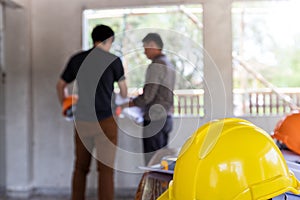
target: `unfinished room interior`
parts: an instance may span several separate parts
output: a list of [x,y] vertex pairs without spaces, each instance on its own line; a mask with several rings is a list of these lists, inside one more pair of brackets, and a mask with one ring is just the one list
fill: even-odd
[[[120,57],[123,64],[129,99],[142,94],[147,68],[152,62],[145,56],[142,39],[149,33],[158,33],[164,42],[163,52],[172,62],[176,76],[175,86],[173,91],[174,99],[172,110],[173,127],[169,135],[167,146],[157,151],[152,158],[151,163],[145,163],[143,155],[143,124],[118,105],[112,106],[113,115],[118,127],[118,134],[114,167],[114,200],[134,200],[172,199],[176,200],[213,199],[300,199],[300,133],[281,139],[273,134],[290,134],[300,129],[300,85],[300,51],[299,0],[158,0],[154,1],[138,0],[75,0],[69,1],[51,0],[0,0],[0,200],[64,200],[71,199],[72,187],[72,178],[75,157],[74,130],[75,119],[68,119],[62,115],[62,106],[59,101],[56,86],[59,79],[71,56],[80,51],[84,51],[93,47],[91,32],[96,25],[105,24],[114,30],[114,40],[110,52]],[[257,149],[255,162],[261,161],[258,168],[254,164],[250,167],[237,156],[228,161],[215,161],[209,164],[211,171],[200,174],[205,161],[230,132],[237,134],[234,140],[226,149],[232,149],[236,152],[243,152],[235,147],[236,143],[247,143],[249,150],[243,153],[245,160],[250,160]],[[86,200],[97,200],[98,175],[96,159],[93,159],[87,176],[86,193]],[[259,149],[262,139],[257,142],[251,139],[239,142],[238,134],[248,134],[241,131],[243,127],[268,138],[264,148]],[[288,179],[284,183],[292,184],[280,189],[284,184],[278,181],[269,183],[271,172],[283,177],[292,176],[294,181]],[[195,153],[198,161],[182,159],[198,141],[201,145]],[[226,194],[219,192],[222,177],[231,178],[230,172],[243,183],[235,184],[232,177],[223,188]],[[255,196],[255,191],[258,181],[251,182],[256,173],[266,184],[260,187],[262,196]],[[252,196],[240,196],[232,190],[237,185],[245,187],[245,191],[251,190]],[[70,94],[76,94],[78,89],[75,81],[66,86]],[[199,178],[207,175],[210,188],[206,190],[204,184]],[[170,160],[178,165],[171,169],[163,165],[165,158],[170,165]],[[231,154],[232,150],[214,157],[221,160]],[[193,182],[190,187],[180,185],[186,175],[185,183]],[[249,179],[247,172],[252,166],[253,173]],[[118,85],[114,84],[114,93],[119,93]],[[196,169],[196,173],[188,170],[182,175],[184,169]],[[279,188],[274,194],[268,188]],[[201,133],[204,138],[204,143],[199,142]],[[210,191],[207,197],[204,190]],[[184,165],[195,165],[189,168]],[[265,165],[273,165],[263,169]],[[222,122],[222,126],[215,125]]]

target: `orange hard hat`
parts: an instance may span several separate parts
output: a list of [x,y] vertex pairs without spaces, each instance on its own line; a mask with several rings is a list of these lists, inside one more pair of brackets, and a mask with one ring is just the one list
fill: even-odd
[[62,107],[62,113],[65,117],[66,116],[66,112],[73,106],[77,103],[78,97],[77,95],[71,95],[67,97],[66,97],[63,102]]
[[274,130],[274,134],[272,137],[283,143],[285,145],[292,151],[300,155],[300,113],[293,113],[286,116],[281,120],[278,122]]

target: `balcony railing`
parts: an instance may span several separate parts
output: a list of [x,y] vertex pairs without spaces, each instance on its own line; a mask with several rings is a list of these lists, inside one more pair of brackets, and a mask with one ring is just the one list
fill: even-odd
[[199,89],[197,90],[178,90],[174,91],[175,95],[174,96],[174,115],[187,116],[198,116],[203,117],[204,115],[204,90]]
[[[234,93],[235,105],[234,103],[235,109],[235,114],[238,115],[271,116],[272,115],[281,115],[289,113],[293,110],[288,102],[287,102],[276,93],[269,89],[258,89],[256,90],[235,90]],[[284,89],[278,89],[279,93],[289,97],[294,104],[299,107],[300,103],[300,88],[288,88]]]
[[[264,89],[248,90],[234,89],[234,114],[237,116],[249,115],[254,116],[273,116],[286,114],[291,112],[292,110],[289,103],[283,100],[278,94],[274,92],[270,89]],[[198,116],[203,117],[205,113],[204,112],[204,91],[200,89],[200,90],[175,90],[174,107],[174,115],[181,116]],[[279,89],[279,92],[286,95],[290,97],[292,101],[300,108],[300,88],[288,88],[286,89]]]

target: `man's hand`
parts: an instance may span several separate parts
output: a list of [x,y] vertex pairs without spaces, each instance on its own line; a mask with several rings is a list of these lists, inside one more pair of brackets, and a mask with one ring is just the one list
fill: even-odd
[[132,99],[127,103],[126,103],[119,105],[122,109],[129,107],[131,107],[135,106],[132,100]]

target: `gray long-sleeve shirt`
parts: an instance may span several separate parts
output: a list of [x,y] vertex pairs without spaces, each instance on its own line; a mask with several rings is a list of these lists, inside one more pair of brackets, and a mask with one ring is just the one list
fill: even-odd
[[170,61],[169,61],[165,55],[161,55],[152,60],[152,63],[148,67],[146,73],[146,77],[142,95],[140,95],[133,100],[133,103],[137,106],[143,108],[145,113],[144,118],[146,120],[158,120],[165,117],[170,114],[173,107],[173,96],[174,98],[173,92],[175,84],[175,76],[176,76],[174,67]]

